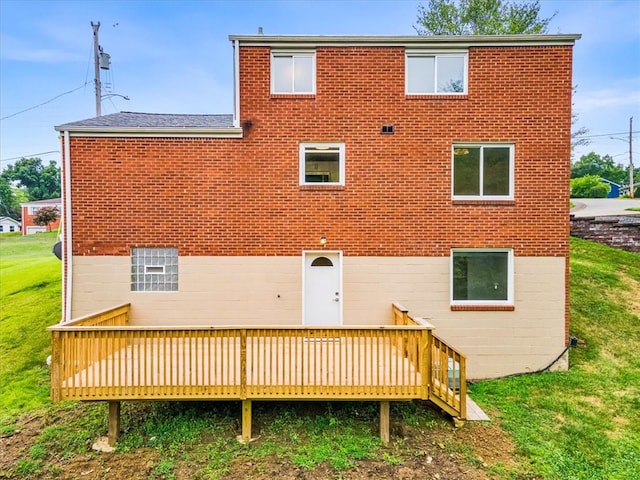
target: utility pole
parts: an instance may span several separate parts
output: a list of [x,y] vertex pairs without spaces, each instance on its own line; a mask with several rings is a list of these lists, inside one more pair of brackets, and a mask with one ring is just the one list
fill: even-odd
[[629,168],[630,186],[630,190],[629,195],[632,200],[634,197],[634,192],[635,188],[634,183],[634,169],[632,153],[632,131],[633,117],[630,117],[629,128]]
[[99,42],[98,31],[100,26],[100,22],[95,23],[91,22],[91,25],[93,29],[94,47],[94,63],[95,93],[95,97],[96,117],[101,116],[101,87],[100,72],[99,55],[100,51]]

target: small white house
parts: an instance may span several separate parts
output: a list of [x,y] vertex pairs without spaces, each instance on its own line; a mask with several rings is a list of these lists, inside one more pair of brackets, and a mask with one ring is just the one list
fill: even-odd
[[17,232],[21,231],[21,223],[12,218],[3,215],[0,219],[0,233]]

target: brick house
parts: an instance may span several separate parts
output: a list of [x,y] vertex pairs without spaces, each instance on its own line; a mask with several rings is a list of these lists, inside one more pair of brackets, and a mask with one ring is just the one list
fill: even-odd
[[131,303],[131,323],[139,326],[222,325],[334,325],[357,326],[390,324],[391,303],[398,302],[434,325],[439,334],[466,353],[468,378],[483,378],[541,369],[562,356],[568,342],[569,181],[573,44],[580,35],[397,37],[232,35],[234,79],[234,113],[225,115],[184,115],[123,112],[57,126],[62,136],[65,231],[64,322],[124,303]]
[[[27,235],[47,231],[47,226],[35,225],[34,219],[40,208],[47,207],[56,208],[61,214],[62,210],[62,198],[55,198],[53,199],[48,199],[21,203],[22,227],[22,235]],[[58,229],[60,225],[61,217],[57,217],[59,218],[49,225],[50,230]]]

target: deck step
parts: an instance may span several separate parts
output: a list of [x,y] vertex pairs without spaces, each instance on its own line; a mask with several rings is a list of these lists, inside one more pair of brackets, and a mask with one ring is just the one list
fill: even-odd
[[489,421],[490,419],[486,413],[474,402],[467,393],[466,400],[466,414],[467,412],[466,419],[468,421]]

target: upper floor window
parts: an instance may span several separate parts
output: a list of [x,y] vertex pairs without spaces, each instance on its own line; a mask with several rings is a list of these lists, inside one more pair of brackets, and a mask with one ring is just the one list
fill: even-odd
[[436,94],[467,94],[467,52],[454,52],[438,53],[414,50],[406,52],[406,93],[415,95]]
[[306,143],[300,145],[300,185],[315,185],[319,184],[336,185],[344,185],[345,165],[345,146],[341,143]]
[[513,145],[489,145],[457,144],[453,146],[453,172],[452,193],[454,199],[464,199],[509,200],[513,199]]
[[271,56],[271,93],[280,94],[311,94],[315,93],[315,52],[286,52],[272,51]]
[[453,305],[475,304],[480,305],[486,304],[499,305],[513,304],[513,251],[509,249],[454,249],[451,253],[451,301]]

